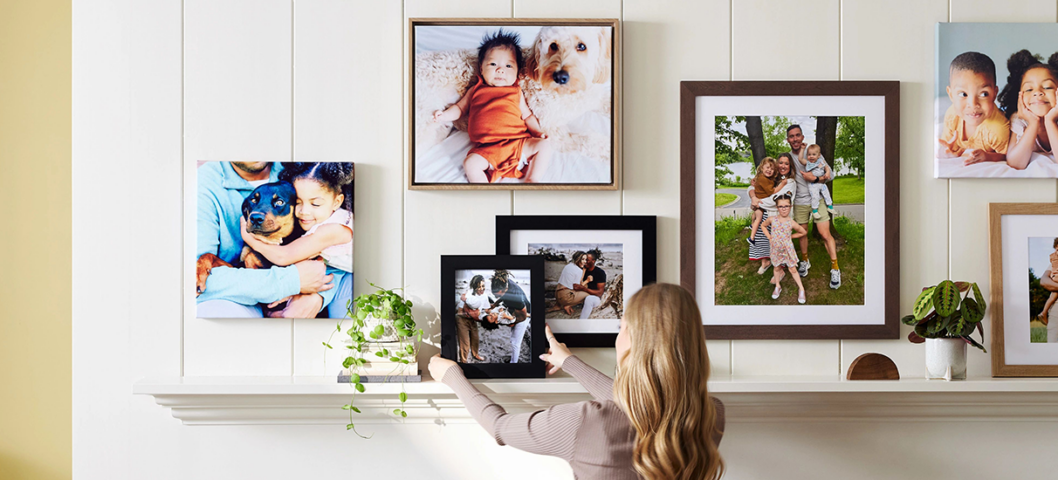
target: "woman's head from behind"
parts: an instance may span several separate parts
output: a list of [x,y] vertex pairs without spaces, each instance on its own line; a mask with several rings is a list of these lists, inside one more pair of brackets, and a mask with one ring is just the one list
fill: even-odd
[[646,479],[676,478],[715,479],[722,473],[723,465],[712,438],[716,413],[706,388],[710,367],[699,309],[688,291],[679,286],[668,284],[648,285],[633,295],[628,303],[616,343],[618,370],[614,385],[614,398],[629,417],[637,433],[633,462],[637,471]]

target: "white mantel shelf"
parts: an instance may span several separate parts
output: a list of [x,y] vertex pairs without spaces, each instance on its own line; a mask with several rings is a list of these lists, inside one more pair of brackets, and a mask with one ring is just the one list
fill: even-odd
[[[948,382],[941,380],[907,379],[896,381],[848,381],[836,377],[713,377],[708,390],[725,403],[728,422],[867,421],[1023,421],[1058,420],[1058,380],[978,378]],[[337,384],[334,377],[172,377],[142,380],[133,386],[133,394],[152,395],[160,406],[171,408],[173,416],[188,425],[348,424],[348,413],[339,408],[350,400],[353,390],[350,384]],[[567,378],[474,381],[479,389],[510,412],[530,411],[557,404],[591,399],[575,380]],[[408,423],[462,423],[474,421],[447,385],[432,381],[406,384]],[[391,413],[398,405],[399,384],[365,384],[367,392],[356,396],[355,405],[364,412],[353,417],[357,424],[400,422]]]

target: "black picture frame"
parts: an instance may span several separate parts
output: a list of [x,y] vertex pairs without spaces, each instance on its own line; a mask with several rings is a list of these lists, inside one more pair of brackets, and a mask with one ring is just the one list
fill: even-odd
[[548,350],[543,319],[534,322],[530,315],[530,363],[515,364],[505,363],[458,363],[458,344],[455,321],[456,299],[454,292],[456,287],[455,278],[457,270],[478,269],[530,270],[530,302],[531,312],[544,312],[544,258],[540,256],[482,255],[442,255],[441,260],[441,286],[442,290],[441,311],[441,356],[457,362],[467,378],[545,378],[545,362],[538,357]]
[[[515,216],[496,216],[496,255],[508,255],[511,251],[511,231],[528,230],[623,230],[642,231],[643,244],[642,263],[643,286],[657,282],[657,216],[624,216],[602,215],[570,216],[517,215]],[[555,333],[557,339],[571,347],[613,347],[618,333],[564,333]],[[625,292],[630,295],[635,292]]]

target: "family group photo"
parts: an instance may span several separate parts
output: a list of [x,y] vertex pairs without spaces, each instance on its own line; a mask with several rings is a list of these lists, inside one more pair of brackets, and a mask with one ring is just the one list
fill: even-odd
[[935,111],[936,145],[935,176],[939,178],[966,177],[989,178],[1058,178],[1058,167],[1053,150],[1058,141],[1058,102],[1055,94],[1058,81],[1058,25],[968,24],[939,23],[938,27],[937,68]]
[[865,116],[715,116],[715,214],[715,305],[864,305],[865,211]]
[[532,279],[530,270],[502,270],[462,269],[455,271],[455,321],[459,363],[502,363],[523,364],[531,362],[531,340],[530,327],[532,312],[530,297]]
[[1058,343],[1058,284],[1058,238],[1052,237],[1028,237],[1029,268],[1029,281],[1030,343]]
[[354,164],[349,162],[198,162],[196,174],[195,256],[191,260],[195,265],[196,318],[348,318],[353,282]]
[[561,184],[608,185],[615,184],[614,113],[614,27],[606,22],[530,24],[491,25],[438,21],[413,24],[413,66],[412,186],[475,184]]
[[624,260],[623,245],[618,243],[610,244],[529,244],[528,254],[545,256],[545,320],[590,319],[620,319],[623,313]]

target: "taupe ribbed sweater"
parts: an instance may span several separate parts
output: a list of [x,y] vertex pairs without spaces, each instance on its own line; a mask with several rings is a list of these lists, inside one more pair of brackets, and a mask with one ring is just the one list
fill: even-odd
[[[613,400],[613,380],[585,363],[574,355],[564,361],[563,368],[585,387],[595,400],[553,406],[544,410],[521,414],[510,414],[479,391],[465,377],[460,368],[450,368],[444,375],[442,381],[454,391],[474,418],[502,445],[508,445],[533,453],[561,457],[569,462],[576,479],[594,479],[619,480],[640,478],[632,466],[632,455],[636,433],[627,416]],[[725,422],[723,405],[719,400],[711,398],[717,408],[716,428],[713,439],[719,445]]]

